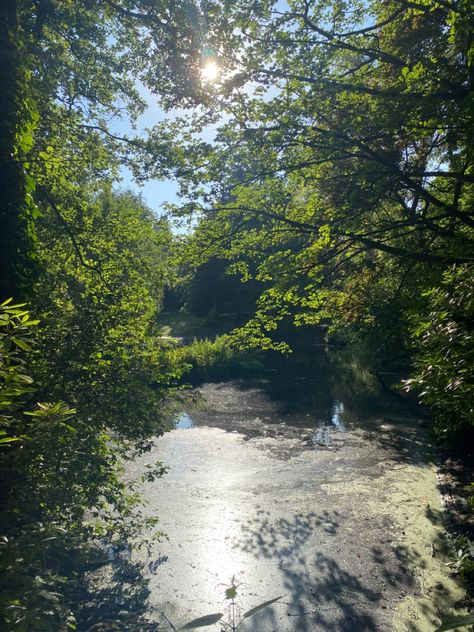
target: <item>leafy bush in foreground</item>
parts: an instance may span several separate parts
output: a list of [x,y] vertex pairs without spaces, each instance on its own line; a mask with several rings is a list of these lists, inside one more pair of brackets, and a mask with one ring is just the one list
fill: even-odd
[[[125,440],[112,436],[93,419],[84,417],[65,403],[35,403],[36,387],[30,374],[39,336],[32,331],[37,324],[23,304],[15,305],[9,300],[0,305],[0,466],[2,525],[0,535],[0,628],[21,632],[87,630],[95,623],[120,619],[126,630],[147,629],[142,616],[147,589],[140,575],[140,568],[121,554],[126,540],[137,536],[142,528],[152,526],[153,520],[140,520],[133,484],[127,488],[120,477],[120,456],[126,447]],[[99,568],[115,576],[103,591],[93,587],[87,581],[88,573]],[[111,557],[106,551],[112,548],[118,553]]]

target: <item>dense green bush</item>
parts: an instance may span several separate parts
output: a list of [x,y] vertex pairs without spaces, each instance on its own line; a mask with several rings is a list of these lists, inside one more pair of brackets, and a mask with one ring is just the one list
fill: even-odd
[[213,340],[207,339],[195,340],[187,346],[177,346],[169,351],[171,363],[177,366],[184,366],[188,379],[198,381],[208,379],[227,379],[233,377],[239,377],[258,374],[262,370],[263,364],[263,353],[255,349],[251,350],[238,350],[234,344],[232,337],[227,335],[218,336]]
[[[95,623],[117,621],[127,630],[146,630],[146,623],[142,618],[147,590],[140,573],[140,567],[120,555],[133,542],[138,546],[141,532],[153,527],[156,521],[140,518],[139,501],[132,482],[125,484],[121,477],[123,458],[146,448],[146,442],[132,443],[126,438],[130,431],[127,424],[111,433],[107,425],[107,409],[92,411],[92,407],[72,408],[62,401],[38,403],[37,398],[56,389],[36,382],[32,376],[42,376],[44,365],[42,350],[44,331],[36,329],[40,322],[32,318],[24,304],[14,305],[11,299],[0,305],[0,481],[2,524],[0,534],[0,628],[21,632],[87,630]],[[87,580],[89,570],[114,567],[116,572],[109,574],[112,579],[102,591],[92,588]],[[147,421],[137,430],[137,438],[147,439]],[[112,558],[106,553],[113,549],[117,554]]]
[[425,294],[429,302],[429,316],[415,317],[412,332],[414,346],[414,376],[405,383],[406,390],[417,390],[421,402],[429,406],[434,414],[436,434],[441,438],[449,438],[465,430],[474,428],[474,346],[473,342],[474,318],[474,271],[472,266],[454,266],[444,274],[442,287],[432,288]]

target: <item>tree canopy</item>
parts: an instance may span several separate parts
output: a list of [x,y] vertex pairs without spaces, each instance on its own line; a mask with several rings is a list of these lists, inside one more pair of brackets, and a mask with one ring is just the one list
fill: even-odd
[[[0,450],[2,527],[0,537],[0,627],[13,630],[44,630],[89,629],[93,624],[116,625],[118,602],[135,604],[119,623],[129,629],[146,629],[140,606],[147,594],[137,567],[117,556],[115,582],[106,592],[89,590],[86,573],[110,563],[107,546],[122,552],[126,540],[154,522],[141,521],[132,484],[126,486],[120,475],[122,459],[147,449],[151,437],[161,434],[168,426],[176,383],[184,364],[169,355],[157,321],[165,288],[173,279],[175,265],[171,233],[167,221],[157,219],[138,196],[111,188],[120,166],[127,161],[132,141],[121,140],[110,131],[109,119],[123,112],[133,120],[143,107],[134,84],[135,72],[146,66],[143,55],[137,53],[142,32],[139,20],[128,21],[126,3],[8,1],[0,6],[2,76],[1,175],[2,180],[0,270]],[[161,475],[160,464],[150,471],[150,477]]]
[[[188,200],[175,213],[199,219],[189,254],[198,262],[209,255],[226,258],[244,280],[253,277],[266,283],[254,319],[235,335],[240,344],[275,345],[279,321],[290,318],[297,324],[328,323],[337,335],[371,338],[376,342],[374,354],[381,359],[404,351],[409,357],[411,323],[417,314],[422,322],[429,312],[428,290],[439,286],[452,265],[461,278],[472,276],[474,211],[473,206],[473,16],[471,3],[462,1],[440,2],[394,0],[351,3],[297,0],[286,3],[260,3],[207,4],[202,7],[209,47],[221,69],[220,81],[208,83],[206,100],[196,91],[195,99],[203,111],[181,121],[181,143],[170,160],[145,161],[145,168],[157,174],[175,173]],[[205,124],[217,127],[213,142],[204,141],[202,132]],[[166,124],[154,130],[158,135]]]
[[[0,625],[19,630],[90,629],[93,595],[81,593],[87,571],[103,563],[103,542],[115,544],[139,527],[131,516],[135,500],[120,479],[119,459],[146,448],[150,437],[163,431],[188,351],[170,351],[157,323],[164,293],[182,270],[198,270],[188,292],[199,311],[198,289],[208,273],[215,280],[215,297],[226,287],[233,288],[229,310],[241,301],[256,312],[233,333],[233,346],[287,349],[284,332],[288,325],[325,325],[337,340],[366,340],[379,364],[401,354],[414,368],[406,389],[415,389],[435,413],[437,434],[444,437],[473,427],[472,321],[474,238],[473,102],[474,14],[471,0],[287,0],[194,0],[3,0],[0,9],[0,172],[3,194],[0,200],[0,464],[2,468],[2,535],[2,578]],[[157,219],[138,196],[114,188],[123,165],[131,168],[137,180],[172,178],[179,182],[182,204],[168,207],[170,217],[190,221],[191,233],[176,246],[168,220]],[[145,133],[133,129],[145,107],[140,85],[153,94],[166,117]],[[133,565],[127,565],[129,597],[136,602],[141,588]],[[130,612],[121,623],[129,630],[146,628],[146,622]],[[250,292],[236,292],[235,275],[251,283]],[[117,133],[118,119],[128,120],[129,134]],[[205,63],[214,63],[214,77],[203,74]],[[205,342],[199,352],[212,356],[212,343]],[[97,618],[110,624],[103,606]],[[223,279],[224,265],[235,278]],[[229,353],[228,337],[220,349]]]

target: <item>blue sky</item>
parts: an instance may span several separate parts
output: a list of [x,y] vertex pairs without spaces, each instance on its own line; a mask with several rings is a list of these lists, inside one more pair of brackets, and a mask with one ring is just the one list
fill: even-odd
[[[177,202],[178,184],[171,180],[160,181],[158,180],[150,180],[144,183],[137,184],[128,168],[122,167],[120,174],[122,179],[119,185],[122,188],[127,188],[141,194],[144,200],[151,209],[159,216],[162,212],[162,205],[167,202],[170,203]],[[145,112],[138,118],[136,130],[132,130],[127,120],[125,119],[114,121],[111,127],[114,133],[128,135],[132,135],[138,133],[143,133],[145,129],[151,127],[160,121],[164,120],[165,116],[163,111],[157,103],[156,97],[146,88],[141,84],[137,84],[137,89],[147,105]]]
[[[129,169],[123,167],[120,174],[122,179],[118,186],[128,188],[140,194],[149,207],[158,215],[162,214],[162,204],[167,203],[175,203],[179,201],[177,194],[179,187],[175,181],[171,180],[160,181],[152,180],[139,184],[135,182]],[[116,134],[131,135],[144,132],[146,128],[150,128],[160,121],[164,120],[167,116],[173,119],[173,113],[165,114],[158,104],[155,96],[142,84],[137,83],[137,88],[147,107],[143,115],[138,118],[136,131],[132,130],[126,119],[114,121],[110,128]],[[284,11],[288,9],[287,0],[278,0],[275,5],[275,10]],[[209,139],[213,134],[213,130],[209,130]],[[178,113],[183,114],[183,110]],[[207,131],[204,136],[208,136]]]

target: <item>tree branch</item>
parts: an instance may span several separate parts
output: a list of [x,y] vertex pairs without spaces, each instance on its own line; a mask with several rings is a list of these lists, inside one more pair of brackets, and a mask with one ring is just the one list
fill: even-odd
[[74,249],[82,265],[96,272],[104,284],[109,290],[111,289],[106,280],[105,280],[99,267],[91,264],[84,258],[83,254],[74,234],[67,221],[65,220],[54,201],[43,186],[39,185],[38,184],[37,189],[44,198],[50,207],[56,215],[65,229],[70,239]]

